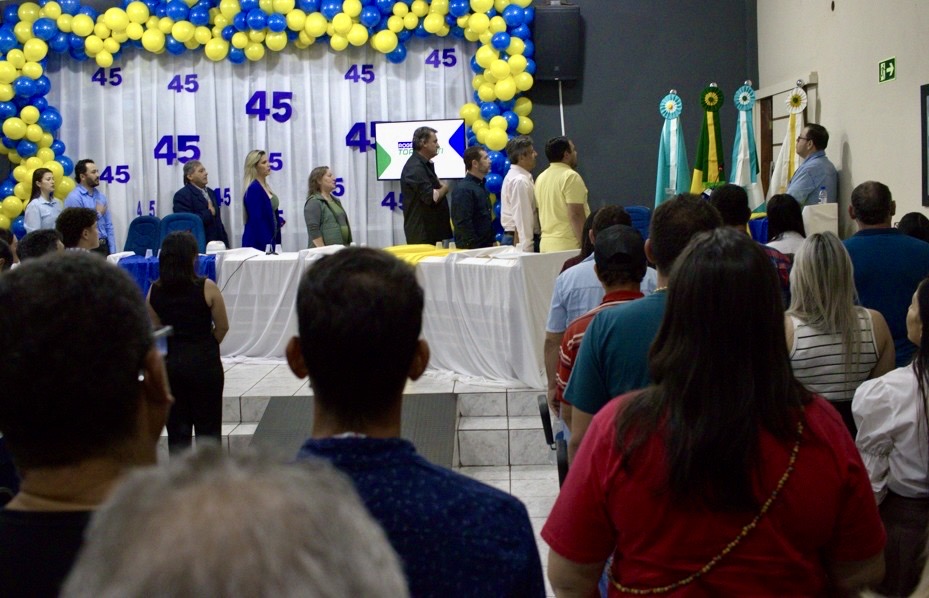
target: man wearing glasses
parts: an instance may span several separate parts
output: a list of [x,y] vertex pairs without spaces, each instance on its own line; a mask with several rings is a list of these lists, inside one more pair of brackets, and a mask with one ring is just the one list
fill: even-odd
[[835,167],[825,154],[829,139],[828,131],[819,124],[809,123],[797,138],[796,143],[796,152],[803,160],[796,170],[788,185],[787,192],[797,200],[801,206],[810,205],[817,203],[820,189],[824,187],[827,195],[827,201],[831,203],[837,202],[837,173]]

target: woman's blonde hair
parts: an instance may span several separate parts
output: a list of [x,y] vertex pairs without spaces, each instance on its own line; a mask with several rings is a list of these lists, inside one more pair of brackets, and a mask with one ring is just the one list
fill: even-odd
[[[252,150],[247,154],[244,165],[243,190],[243,197],[250,185],[257,177],[257,166],[266,152],[262,150]],[[243,202],[242,206],[245,223],[248,221],[248,213]]]
[[308,178],[308,191],[307,198],[315,194],[321,193],[320,180],[330,169],[328,166],[319,166],[312,170]]
[[836,235],[830,232],[812,234],[805,239],[795,255],[790,277],[791,301],[788,313],[807,325],[824,333],[838,334],[841,338],[845,355],[846,372],[857,370],[860,360],[862,340],[860,332],[859,317],[864,316],[865,309],[855,305],[856,295],[853,266],[847,251]]

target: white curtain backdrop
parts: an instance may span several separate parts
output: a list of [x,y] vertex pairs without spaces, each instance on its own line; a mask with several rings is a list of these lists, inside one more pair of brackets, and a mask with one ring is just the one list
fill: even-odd
[[[230,190],[231,205],[222,207],[222,217],[232,245],[239,247],[244,223],[241,201],[244,157],[253,148],[281,154],[283,168],[270,174],[269,184],[280,199],[286,225],[282,231],[283,250],[296,251],[309,244],[302,212],[310,169],[327,164],[344,185],[343,202],[357,243],[380,247],[404,243],[401,211],[381,206],[382,199],[392,190],[399,200],[400,182],[377,182],[375,172],[375,151],[347,147],[345,139],[355,122],[363,122],[370,135],[370,122],[458,118],[460,107],[471,98],[469,61],[476,45],[452,37],[408,40],[407,61],[396,66],[368,46],[337,52],[317,43],[304,51],[291,47],[280,53],[270,52],[260,62],[235,65],[226,61],[212,63],[200,53],[154,55],[131,48],[114,65],[123,81],[117,87],[90,80],[99,69],[93,61],[79,62],[57,55],[49,59],[48,75],[54,86],[47,98],[64,116],[59,135],[73,161],[91,157],[102,172],[108,165],[115,176],[117,165],[128,165],[130,180],[126,183],[101,181],[100,190],[108,197],[120,250],[124,244],[129,223],[140,212],[148,215],[151,201],[159,218],[171,213],[173,193],[183,185],[182,163],[154,159],[154,149],[163,136],[197,135],[200,158],[209,172],[209,187]],[[272,109],[273,92],[293,92],[291,120],[280,124],[269,115],[265,121],[246,114],[245,106],[256,91],[267,91],[267,107]],[[352,65],[373,64],[375,79],[369,84],[344,79]],[[438,68],[424,62],[433,51],[454,48],[456,65]],[[174,77],[195,74],[200,88],[194,93],[167,88]],[[111,69],[107,69],[108,79],[115,79]]]

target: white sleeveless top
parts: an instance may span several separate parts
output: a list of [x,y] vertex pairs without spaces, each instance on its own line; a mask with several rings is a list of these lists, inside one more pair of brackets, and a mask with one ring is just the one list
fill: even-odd
[[840,334],[823,333],[803,323],[794,316],[790,315],[794,328],[792,349],[789,356],[794,376],[811,391],[819,394],[829,401],[846,401],[852,399],[857,388],[866,379],[877,362],[879,357],[873,334],[871,313],[864,309],[860,309],[858,317],[861,342],[860,363],[852,365],[853,370],[846,374],[845,351]]

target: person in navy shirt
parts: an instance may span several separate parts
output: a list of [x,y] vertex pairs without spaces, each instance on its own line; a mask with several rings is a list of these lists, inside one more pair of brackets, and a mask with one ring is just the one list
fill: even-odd
[[350,477],[368,510],[383,528],[403,563],[411,596],[545,596],[541,562],[525,505],[511,495],[426,461],[409,441],[400,438],[402,396],[407,379],[419,379],[429,360],[429,345],[420,338],[424,297],[412,267],[380,249],[349,247],[316,262],[303,276],[297,293],[298,334],[289,341],[286,352],[290,368],[300,379],[309,376],[314,393],[314,414],[311,438],[303,444],[297,459],[326,458]]

